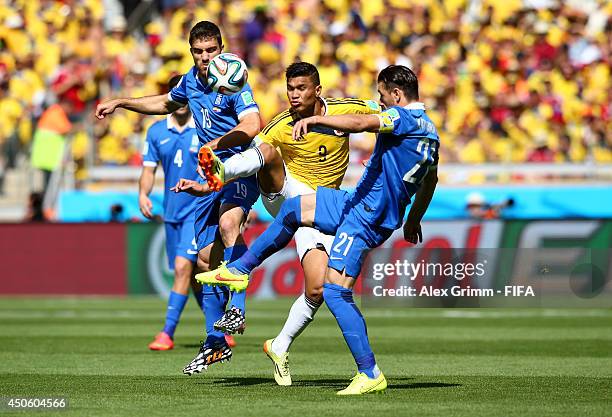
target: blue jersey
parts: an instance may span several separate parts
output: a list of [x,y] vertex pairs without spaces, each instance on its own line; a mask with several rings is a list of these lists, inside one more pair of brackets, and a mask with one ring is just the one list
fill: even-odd
[[[183,76],[178,84],[169,92],[168,99],[183,104],[188,104],[194,117],[198,135],[201,143],[205,144],[217,138],[226,134],[237,125],[242,117],[246,114],[259,111],[250,87],[247,83],[241,91],[231,95],[226,95],[214,92],[208,85],[203,83],[198,76],[197,68],[195,66]],[[223,161],[236,153],[242,152],[248,148],[248,144],[243,146],[214,151]]]
[[405,107],[392,107],[377,116],[380,118],[380,129],[375,146],[367,167],[353,194],[352,202],[359,213],[369,224],[391,229],[397,229],[403,221],[406,207],[418,189],[430,166],[437,164],[438,159],[439,137],[434,125],[425,112],[423,103],[412,103]]
[[180,178],[197,180],[198,176],[196,169],[197,165],[197,156],[200,146],[193,119],[179,131],[172,118],[169,114],[165,120],[156,121],[148,130],[143,151],[143,165],[155,167],[158,163],[162,165],[165,177],[164,186],[164,197],[163,202],[165,222],[182,222],[189,216],[193,216],[196,198],[186,193],[178,193],[170,192],[169,188],[174,186]]

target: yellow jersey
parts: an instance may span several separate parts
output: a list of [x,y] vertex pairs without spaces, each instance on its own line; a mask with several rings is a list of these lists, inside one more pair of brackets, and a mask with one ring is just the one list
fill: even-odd
[[[319,186],[327,187],[336,189],[340,187],[348,165],[349,153],[348,133],[321,126],[314,126],[312,130],[306,134],[302,141],[293,141],[292,136],[292,129],[299,116],[289,109],[279,114],[267,124],[257,136],[259,140],[270,144],[278,149],[287,168],[293,177],[309,186],[314,190]],[[323,105],[323,115],[362,114],[377,114],[381,112],[380,105],[374,101],[349,98],[321,98]]]

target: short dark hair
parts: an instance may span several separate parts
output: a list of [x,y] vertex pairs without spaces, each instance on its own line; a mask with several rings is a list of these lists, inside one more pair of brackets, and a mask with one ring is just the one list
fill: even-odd
[[223,46],[222,39],[220,30],[218,26],[212,22],[208,21],[200,21],[191,29],[189,37],[189,41],[190,45],[193,45],[193,42],[200,39],[211,39],[213,38],[217,40],[219,46]]
[[182,75],[178,74],[180,75],[174,75],[168,82],[168,90],[172,90],[180,81],[182,77]]
[[405,66],[401,65],[390,65],[381,71],[378,76],[378,82],[383,84],[388,91],[390,91],[395,88],[399,88],[406,96],[406,98],[414,100],[419,98],[418,87],[418,80],[416,75],[412,70]]
[[317,69],[314,65],[307,62],[297,62],[288,66],[285,73],[287,82],[288,81],[293,78],[304,76],[310,77],[315,85],[320,85],[320,80],[319,73]]

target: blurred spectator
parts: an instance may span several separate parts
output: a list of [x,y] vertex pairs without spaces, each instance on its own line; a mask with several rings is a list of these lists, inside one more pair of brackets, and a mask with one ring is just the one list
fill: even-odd
[[514,199],[509,198],[499,203],[491,204],[493,203],[487,203],[484,196],[478,192],[470,192],[466,198],[466,209],[470,218],[483,220],[492,219],[497,219],[501,217],[504,209],[514,206]]
[[63,157],[65,148],[66,136],[72,129],[72,123],[69,121],[67,109],[71,108],[70,104],[61,101],[60,103],[53,105],[44,111],[38,123],[32,144],[31,159],[32,166],[39,169],[43,172],[43,193],[47,189],[51,175],[59,167]]
[[93,74],[92,69],[87,62],[81,61],[74,51],[68,50],[64,50],[62,56],[62,60],[59,68],[52,78],[51,84],[51,88],[58,101],[63,103],[67,113],[72,120],[75,121],[82,119],[87,106],[87,101],[92,98],[95,93],[95,87],[93,84]]
[[23,221],[30,222],[43,222],[47,221],[47,220],[44,214],[43,208],[44,194],[39,192],[34,192],[30,194],[29,199],[26,217]]
[[528,154],[527,158],[527,162],[548,163],[553,162],[555,156],[553,150],[549,147],[547,135],[545,133],[541,133],[536,135],[533,139],[533,150]]
[[110,222],[123,222],[125,221],[124,208],[122,204],[112,204],[110,208]]

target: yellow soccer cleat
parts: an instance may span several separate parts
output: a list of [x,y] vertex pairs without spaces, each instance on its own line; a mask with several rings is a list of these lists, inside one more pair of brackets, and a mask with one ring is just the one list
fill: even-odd
[[221,190],[225,182],[225,168],[222,161],[218,158],[210,147],[206,146],[202,146],[199,151],[198,156],[199,165],[203,170],[206,176],[206,179],[210,190],[217,192]]
[[249,274],[236,274],[232,272],[226,267],[225,263],[222,263],[220,267],[212,271],[200,273],[195,276],[195,279],[202,284],[215,285],[221,285],[228,286],[230,290],[240,292],[246,290],[249,280]]
[[264,342],[263,349],[266,354],[275,365],[274,373],[274,377],[277,384],[281,386],[288,386],[292,385],[292,381],[291,376],[289,370],[289,363],[288,352],[285,352],[283,355],[279,356],[274,353],[272,349],[272,345],[273,339],[269,339]]
[[343,390],[337,392],[337,395],[360,395],[370,393],[382,393],[387,387],[387,383],[386,379],[382,373],[376,378],[374,379],[369,378],[365,373],[358,373],[352,380],[349,386]]

